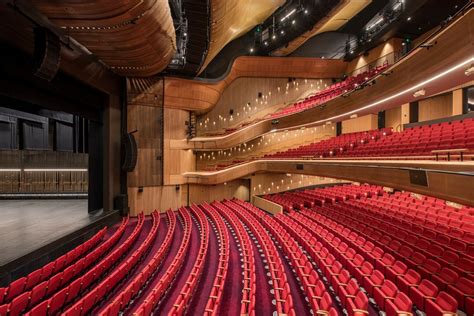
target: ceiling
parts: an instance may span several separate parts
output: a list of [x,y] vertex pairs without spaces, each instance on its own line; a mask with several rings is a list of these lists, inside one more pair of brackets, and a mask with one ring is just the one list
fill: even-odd
[[[399,37],[411,42],[429,30],[445,22],[456,12],[472,1],[466,0],[261,0],[108,0],[87,1],[66,0],[3,0],[11,10],[30,20],[32,10],[36,10],[43,20],[50,22],[63,40],[74,39],[108,68],[119,75],[133,77],[147,77],[159,74],[189,78],[199,77],[209,79],[223,77],[238,56],[281,56],[350,59],[392,37]],[[21,12],[27,3],[30,7],[28,12]]]

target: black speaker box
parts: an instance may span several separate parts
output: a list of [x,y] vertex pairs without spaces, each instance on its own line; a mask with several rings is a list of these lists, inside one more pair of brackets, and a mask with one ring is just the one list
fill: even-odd
[[122,137],[122,170],[128,172],[129,172],[133,171],[136,165],[137,161],[137,144],[133,134],[129,133],[125,133]]
[[42,27],[38,27],[34,29],[34,58],[35,76],[36,76],[45,80],[50,81],[55,77],[59,69],[60,61],[61,44],[58,36],[47,29]]

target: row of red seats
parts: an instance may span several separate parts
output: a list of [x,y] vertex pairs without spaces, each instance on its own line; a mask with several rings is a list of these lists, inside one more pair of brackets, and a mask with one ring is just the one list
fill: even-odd
[[375,67],[369,70],[347,78],[343,81],[332,85],[323,90],[318,92],[302,101],[298,102],[271,115],[272,118],[276,118],[299,112],[318,106],[354,89],[371,79],[385,70],[389,65],[387,61],[383,64]]
[[[320,236],[315,233],[308,230],[301,224],[287,216],[279,213],[276,217],[281,224],[292,234],[293,238],[299,242],[312,256],[316,263],[320,268],[322,274],[326,279],[328,283],[333,285],[334,294],[338,296],[343,307],[348,311],[348,315],[353,316],[360,316],[368,313],[368,299],[366,295],[360,291],[359,286],[354,287],[354,291],[347,294],[346,287],[350,285],[349,278],[343,283],[335,283],[334,281],[342,272],[344,275],[342,263],[329,253],[329,248],[324,247],[319,240],[322,240]],[[309,239],[314,242],[309,243]],[[346,274],[348,274],[346,269]]]
[[463,120],[451,122],[446,122],[406,129],[404,131],[392,134],[361,146],[356,147],[349,151],[338,153],[339,156],[362,157],[410,156],[434,156],[432,150],[453,149],[462,149],[466,148],[470,151],[474,151],[474,119],[469,118]]
[[[420,252],[428,257],[437,258],[441,258],[444,252],[448,251],[456,254],[460,256],[471,256],[467,249],[471,249],[470,242],[463,237],[457,237],[445,234],[445,232],[436,230],[439,225],[429,226],[425,223],[414,223],[404,218],[400,218],[404,214],[388,214],[381,210],[377,210],[380,204],[361,199],[360,204],[349,201],[344,205],[338,205],[333,207],[343,212],[347,210],[346,215],[350,216],[361,222],[368,221],[373,221],[382,233],[385,228],[390,232],[397,230],[397,234],[393,234],[394,238],[400,243],[400,247],[395,247],[398,249],[404,244],[416,245]],[[390,240],[381,240],[382,243],[390,244]],[[372,204],[373,208],[372,211],[367,211]],[[364,201],[368,206],[364,208]],[[450,264],[455,264],[455,262],[450,262]]]
[[222,299],[224,289],[224,285],[228,271],[230,250],[230,244],[228,231],[224,222],[214,207],[206,203],[201,206],[214,223],[217,229],[218,239],[220,241],[218,265],[216,274],[214,278],[213,285],[208,301],[206,305],[205,312],[217,316]]
[[[390,309],[387,305],[387,298],[393,298],[397,291],[401,291],[405,294],[404,301],[407,302],[407,296],[423,282],[432,285],[436,290],[436,294],[439,291],[436,285],[425,279],[421,280],[421,276],[415,271],[416,267],[409,269],[400,261],[392,262],[388,264],[384,259],[388,257],[386,252],[380,259],[379,253],[372,251],[372,245],[367,246],[368,242],[363,243],[365,239],[358,238],[354,239],[349,233],[347,241],[352,241],[352,246],[358,246],[361,251],[365,254],[365,259],[375,263],[376,270],[374,270],[373,264],[364,260],[363,258],[355,256],[353,260],[358,268],[356,276],[363,276],[368,277],[363,281],[369,292],[373,291],[374,298],[378,305],[383,309]],[[458,304],[454,298],[441,290],[445,290],[440,287],[441,291],[437,297],[423,297],[423,303],[416,306],[418,309],[423,310],[429,315],[443,315],[456,312]],[[336,227],[339,225],[328,218],[320,216],[320,223],[326,227]],[[346,252],[341,252],[344,257],[348,257]],[[309,210],[307,214],[313,215]],[[337,249],[342,249],[339,245]],[[380,271],[376,274],[374,271]]]
[[125,288],[121,289],[117,296],[111,302],[107,302],[103,308],[98,314],[102,316],[115,316],[126,310],[131,300],[136,297],[141,290],[154,274],[158,271],[158,267],[162,264],[170,248],[172,243],[176,225],[176,217],[174,212],[169,209],[166,213],[168,225],[168,231],[160,247],[147,264],[133,279]]
[[[358,238],[354,241],[348,237],[344,239],[344,235],[338,234],[336,230],[330,230],[328,226],[326,226],[330,220],[322,221],[318,223],[305,218],[299,223],[303,223],[306,219],[306,224],[311,223],[308,227],[313,231],[320,234],[325,247],[331,248],[337,252],[344,263],[344,266],[348,267],[349,273],[355,277],[359,284],[363,284],[365,289],[369,295],[373,297],[377,305],[380,309],[385,311],[387,315],[398,315],[405,312],[412,313],[412,302],[407,295],[408,289],[413,286],[410,282],[411,271],[404,273],[395,273],[389,268],[385,271],[385,275],[379,268],[378,261],[370,258],[370,254],[366,250],[366,244],[357,243]],[[342,293],[343,299],[346,299],[343,294],[348,293],[348,295],[353,296],[359,291],[357,286],[350,287],[348,285]],[[456,310],[457,303],[456,303],[444,311],[454,313]],[[343,249],[358,249],[355,256],[351,257],[349,250]],[[348,248],[340,244],[346,241],[352,248]],[[431,314],[431,309],[429,315],[442,315],[441,313],[433,311]],[[333,260],[329,259],[327,263],[334,267]],[[365,254],[369,258],[364,258],[361,254]],[[373,261],[377,265],[374,269]],[[436,304],[436,300],[431,303]],[[339,237],[343,238],[342,242]],[[390,288],[389,292],[385,291]],[[333,267],[330,271],[334,271]]]
[[[156,238],[160,221],[160,216],[156,211],[151,214],[152,218],[152,227],[144,241],[140,245],[127,259],[114,268],[112,272],[108,275],[90,291],[62,314],[69,316],[75,316],[86,315],[92,311],[95,305],[102,301],[104,297],[118,285],[137,264],[147,252]],[[133,239],[129,239],[120,247],[126,247],[126,242],[133,243],[135,238],[131,236]],[[144,220],[144,217],[142,214],[139,218],[143,224]],[[138,236],[139,230],[137,229],[136,235]],[[35,315],[32,309],[32,316]]]
[[208,250],[209,236],[209,224],[202,210],[198,206],[192,205],[191,210],[196,217],[200,228],[199,233],[199,237],[200,243],[198,253],[192,268],[171,309],[169,313],[171,315],[183,315],[197,287],[197,284],[202,276]]
[[281,152],[277,152],[273,154],[264,155],[264,159],[310,157],[317,157],[321,158],[337,156],[344,152],[383,138],[392,134],[392,128],[385,128],[383,129],[366,131],[362,132],[357,132],[344,134],[326,139],[318,142],[300,146],[296,148],[291,149]]
[[246,315],[255,316],[255,308],[256,300],[255,302],[256,285],[255,262],[255,256],[252,245],[252,242],[243,225],[234,212],[221,202],[213,202],[212,204],[223,218],[224,217],[233,229],[237,238],[240,247],[242,264],[243,276],[242,298],[241,301],[240,315]]
[[[5,315],[14,316],[19,315],[33,308],[47,298],[51,297],[60,289],[68,284],[72,280],[84,272],[110,249],[114,245],[118,242],[124,232],[129,219],[127,218],[122,221],[122,225],[117,230],[110,238],[84,257],[55,274],[48,279],[34,286],[31,290],[25,291],[21,294],[17,296],[9,303],[0,306],[0,315]],[[43,267],[44,271],[49,271],[50,269],[54,269],[54,265],[57,262],[55,261]],[[91,279],[87,286],[93,281]]]
[[36,285],[41,282],[48,280],[51,276],[60,272],[67,268],[74,263],[98,244],[102,241],[107,230],[107,227],[104,227],[91,238],[70,251],[44,266],[30,273],[25,277],[20,278],[11,283],[8,287],[0,288],[0,304],[2,304],[10,302],[25,291],[29,291]]
[[184,234],[180,246],[176,255],[172,262],[156,286],[152,290],[141,305],[137,307],[135,315],[141,316],[150,315],[158,304],[176,276],[179,270],[185,261],[187,252],[190,244],[192,221],[189,212],[186,208],[182,207],[179,210],[183,223]]
[[258,241],[268,262],[269,270],[273,292],[276,303],[276,313],[280,314],[295,315],[295,312],[293,306],[293,300],[285,271],[280,257],[275,245],[260,223],[255,218],[251,216],[246,208],[234,201],[226,201],[223,203],[234,210],[239,217],[252,231],[257,238]]
[[[474,284],[471,280],[464,278],[458,278],[452,281],[446,281],[445,278],[450,277],[451,273],[445,274],[439,273],[439,265],[433,259],[427,259],[423,255],[419,255],[424,261],[418,262],[415,256],[417,253],[412,250],[405,255],[399,254],[402,257],[398,260],[392,255],[391,249],[377,242],[377,240],[371,238],[370,234],[370,230],[366,230],[359,228],[365,224],[359,224],[353,220],[345,222],[340,221],[336,216],[332,218],[347,227],[354,227],[360,233],[364,235],[364,239],[360,241],[355,240],[359,244],[365,241],[365,237],[372,240],[371,247],[364,247],[378,263],[378,266],[383,267],[387,277],[393,279],[399,275],[406,275],[409,266],[422,277],[417,279],[412,279],[411,282],[418,280],[418,283],[422,278],[429,279],[436,284],[439,289],[446,291],[456,297],[461,298],[467,294],[472,295],[472,289],[464,293],[459,293],[460,289],[464,289],[469,288],[468,284]],[[460,307],[467,309],[470,304],[463,300],[458,302]],[[329,210],[324,216],[330,216],[335,213]],[[313,212],[303,211],[310,216],[314,216]],[[376,251],[377,247],[372,247],[375,242],[378,246],[379,250]],[[357,234],[356,233],[349,237],[353,240]],[[419,284],[410,283],[415,287]],[[323,224],[328,225],[328,222],[322,222]],[[340,214],[341,218],[344,215]],[[366,248],[371,248],[371,250]]]
[[312,314],[338,315],[337,311],[333,306],[331,295],[326,291],[326,287],[320,279],[312,264],[304,253],[300,247],[284,227],[277,221],[262,210],[248,206],[247,208],[276,239],[282,247],[285,254],[290,259],[290,263],[296,273],[310,303],[312,310]]

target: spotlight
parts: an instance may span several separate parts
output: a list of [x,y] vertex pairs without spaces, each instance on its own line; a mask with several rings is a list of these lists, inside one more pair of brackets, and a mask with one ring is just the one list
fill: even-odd
[[306,8],[304,11],[305,14],[308,14],[308,10]]
[[293,26],[296,22],[295,20],[292,20],[292,21]]
[[264,43],[265,46],[268,46],[268,42],[266,40]]
[[253,53],[254,52],[254,48],[250,48],[249,52],[250,50],[250,53]]
[[274,41],[276,39],[276,35],[273,35],[272,38]]
[[411,19],[413,18],[409,17],[408,16],[407,21],[411,21]]
[[283,35],[285,34],[284,30],[281,30],[280,34]]

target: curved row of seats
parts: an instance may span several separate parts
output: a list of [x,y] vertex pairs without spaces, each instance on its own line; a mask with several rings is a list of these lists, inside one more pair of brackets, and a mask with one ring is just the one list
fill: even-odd
[[43,267],[31,272],[25,277],[20,278],[11,283],[8,287],[0,288],[0,304],[8,303],[24,292],[32,289],[33,287],[41,282],[48,280],[51,276],[63,271],[63,270],[67,268],[85,255],[102,241],[107,230],[107,227],[105,227],[88,240],[55,260],[49,263]]
[[[19,315],[33,308],[42,302],[48,301],[49,297],[53,296],[62,288],[72,287],[67,285],[75,278],[77,278],[73,284],[77,284],[77,280],[81,280],[79,284],[79,291],[83,279],[87,286],[91,284],[93,280],[93,275],[86,274],[81,276],[94,264],[116,244],[122,236],[127,226],[128,218],[124,218],[120,226],[111,237],[84,257],[78,260],[64,269],[59,269],[55,274],[49,273],[50,277],[35,286],[30,290],[17,292],[23,292],[17,296],[9,303],[0,306],[0,315],[7,315],[12,316]],[[61,263],[62,259],[51,262],[41,269],[45,275],[50,271],[55,271],[55,265]],[[8,287],[11,288],[13,284],[18,284],[18,281],[15,281]],[[70,289],[76,290],[76,286]]]
[[284,267],[275,245],[261,224],[253,217],[249,213],[245,208],[231,201],[227,205],[231,204],[231,207],[242,221],[249,227],[257,238],[259,245],[263,248],[263,252],[268,262],[270,276],[273,293],[276,305],[276,312],[279,314],[295,315],[291,293]]
[[255,300],[256,286],[255,263],[255,254],[253,250],[250,236],[247,234],[243,225],[234,212],[229,209],[225,204],[219,202],[215,202],[212,204],[219,213],[231,226],[236,235],[237,240],[240,247],[240,255],[242,263],[242,271],[243,279],[240,315],[255,315],[255,306],[256,302]]
[[209,235],[209,224],[204,214],[200,208],[196,206],[192,206],[191,209],[193,213],[196,217],[198,222],[200,237],[199,235],[200,244],[197,257],[184,285],[181,289],[176,299],[170,312],[171,315],[181,315],[183,314],[195,291],[200,278],[201,278],[206,260],[206,255],[208,251]]
[[296,113],[318,106],[331,100],[349,91],[356,89],[364,83],[378,75],[390,66],[386,60],[382,65],[377,66],[371,69],[360,73],[355,76],[351,76],[340,82],[332,85],[323,90],[318,92],[302,101],[298,102],[275,113],[271,115],[271,118],[277,118]]
[[186,258],[186,254],[190,244],[192,222],[190,212],[185,208],[180,208],[178,211],[183,222],[183,226],[184,234],[177,253],[172,262],[163,275],[157,284],[148,295],[140,306],[138,306],[134,315],[150,315],[161,300],[169,288],[176,277],[178,272],[181,268]]
[[160,247],[148,262],[144,268],[140,271],[126,287],[122,289],[113,301],[106,303],[100,314],[102,316],[113,316],[125,311],[131,301],[138,295],[141,290],[154,274],[157,272],[158,268],[164,260],[171,246],[176,225],[176,218],[175,213],[170,210],[166,212],[166,214],[168,225],[168,230],[164,239]]
[[297,243],[280,223],[261,210],[256,208],[247,207],[252,215],[259,219],[261,223],[278,241],[286,255],[290,258],[290,263],[295,271],[310,303],[314,315],[322,314],[339,315],[333,305],[332,298],[326,290],[325,286],[320,279],[312,264]]
[[[124,261],[114,267],[113,271],[84,296],[77,301],[77,302],[63,313],[70,316],[87,314],[93,309],[96,304],[100,302],[107,293],[117,286],[138,263],[147,252],[156,238],[160,221],[160,216],[156,211],[151,214],[152,218],[152,227],[145,239],[135,251]],[[141,215],[136,229],[131,236],[121,247],[127,248],[136,240],[142,228],[145,216]],[[112,264],[116,263],[115,257],[111,257]],[[32,310],[32,316],[35,315]],[[43,314],[41,311],[39,314]]]
[[223,220],[215,209],[206,203],[201,206],[206,213],[213,221],[217,229],[219,245],[218,249],[219,251],[219,255],[217,271],[214,279],[211,292],[208,301],[206,305],[205,312],[214,315],[218,312],[222,299],[225,280],[227,275],[229,262],[230,243],[228,231]]
[[[474,118],[467,118],[462,120],[408,128],[400,132],[396,132],[389,128],[344,134],[313,143],[286,150],[268,154],[260,157],[253,157],[249,159],[240,158],[230,162],[220,162],[214,166],[210,166],[205,170],[221,170],[237,164],[260,159],[361,159],[375,160],[379,159],[402,160],[410,159],[421,160],[436,160],[436,154],[432,151],[441,150],[453,150],[449,157],[460,159],[459,150],[463,150],[464,158],[467,154],[471,160],[474,153]],[[440,158],[447,158],[445,152]]]
[[[473,294],[474,284],[472,280],[474,266],[473,261],[467,258],[469,254],[462,251],[472,243],[466,240],[458,240],[461,246],[459,250],[444,248],[434,240],[427,239],[426,245],[432,246],[433,250],[425,251],[415,248],[415,245],[403,242],[417,240],[410,230],[406,231],[402,225],[396,226],[402,221],[394,221],[394,217],[390,217],[386,215],[388,209],[382,209],[378,200],[389,198],[387,194],[381,196],[375,195],[370,198],[363,196],[356,200],[341,201],[323,206],[316,206],[312,209],[318,212],[303,209],[300,213],[291,213],[293,217],[303,216],[316,221],[321,225],[329,230],[334,227],[333,234],[339,234],[336,244],[345,236],[346,243],[336,249],[344,255],[349,257],[352,261],[357,259],[357,252],[348,250],[347,243],[359,249],[360,254],[357,264],[364,269],[359,275],[379,270],[387,281],[393,282],[392,286],[383,287],[383,289],[396,289],[412,296],[411,292],[419,294],[427,288],[436,288],[436,293],[440,290],[440,299],[421,306],[415,305],[420,309],[428,308],[435,316],[435,310],[449,306],[451,310],[458,306],[462,309],[472,312],[474,302],[468,297]],[[380,221],[376,218],[363,215],[359,209],[364,202],[369,203],[373,209],[380,208],[372,213],[377,213],[380,217],[387,216],[387,221]],[[398,193],[391,195],[393,200],[397,200],[401,196],[407,197],[407,193]],[[424,197],[416,201],[424,200],[428,203],[441,202]],[[456,254],[462,254],[462,261],[460,256],[444,256],[444,254]],[[445,211],[444,207],[439,204],[437,208]],[[320,216],[327,216],[332,219],[326,218],[322,221]],[[352,186],[341,186],[343,190]],[[312,201],[312,196],[308,194],[308,200]],[[364,267],[364,259],[369,261]],[[350,264],[346,258],[345,263]],[[326,199],[321,202],[326,203]],[[465,232],[468,237],[469,232]]]

